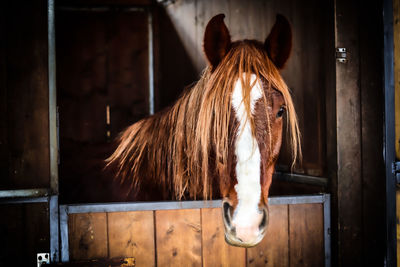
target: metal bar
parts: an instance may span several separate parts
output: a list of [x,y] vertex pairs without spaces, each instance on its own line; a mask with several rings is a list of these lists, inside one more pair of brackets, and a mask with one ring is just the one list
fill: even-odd
[[[72,205],[61,205],[59,210],[60,218],[61,256],[61,262],[69,262],[68,222],[68,215],[75,213],[106,212],[120,212],[129,211],[152,210],[188,209],[211,208],[220,208],[222,203],[221,200],[213,200],[211,201],[182,201],[160,202],[122,203],[85,204],[83,205],[76,204]],[[324,203],[324,227],[325,249],[325,262],[327,267],[330,267],[330,194],[320,194],[318,195],[290,196],[273,197],[269,198],[270,205],[291,204],[320,203]]]
[[285,196],[273,197],[269,198],[269,203],[270,205],[297,204],[305,204],[320,203],[324,203],[325,199],[325,194],[319,194],[315,195],[303,195],[289,196]]
[[149,76],[149,114],[152,115],[154,114],[154,61],[153,40],[153,18],[152,11],[150,8],[148,11],[148,50],[149,70],[148,68]]
[[57,6],[56,10],[65,11],[70,11],[91,12],[108,12],[112,11],[129,12],[145,12],[147,8],[136,6],[124,6],[126,7],[110,6],[83,6],[77,7],[79,6]]
[[[140,211],[151,210],[160,210],[183,209],[217,208],[221,207],[223,201],[219,200],[214,200],[210,201],[174,201],[152,202],[121,203],[109,203],[87,204],[60,205],[60,209],[64,210],[69,214],[77,213],[110,212]],[[325,194],[320,194],[316,195],[290,196],[271,197],[269,200],[269,205],[294,204],[317,203],[324,203],[325,199]]]
[[384,0],[383,14],[384,32],[384,79],[385,101],[385,132],[384,149],[386,176],[386,235],[385,240],[386,247],[385,262],[385,266],[396,266],[396,194],[396,181],[393,173],[392,172],[392,164],[395,160],[395,123],[394,80],[394,70],[393,23],[393,5],[392,0]]
[[58,196],[51,196],[49,202],[49,209],[50,231],[50,256],[51,262],[59,262],[59,213],[58,200]]
[[35,189],[30,189],[10,190],[0,190],[0,199],[3,198],[28,198],[41,197],[45,197],[49,196],[49,189],[45,188],[39,188]]
[[118,212],[135,211],[158,210],[185,209],[215,208],[221,207],[222,203],[221,200],[215,200],[211,201],[176,201],[154,202],[147,202],[125,203],[107,203],[75,205],[64,205],[60,206],[61,209],[65,209],[68,214],[77,213],[104,212]]
[[325,200],[323,204],[324,212],[324,240],[325,260],[325,267],[330,267],[331,265],[331,215],[330,194],[326,194],[325,196],[324,194]]
[[61,248],[61,262],[68,262],[69,260],[69,249],[68,230],[68,218],[67,207],[68,206],[64,205],[60,207],[59,212],[60,224],[60,228]]
[[56,66],[55,43],[55,32],[54,9],[54,0],[48,0],[48,75],[49,97],[49,140],[50,148],[50,185],[53,194],[58,194],[58,150],[57,127],[57,114],[56,91]]
[[49,201],[48,198],[49,197],[36,197],[32,198],[15,198],[6,199],[8,198],[2,199],[0,199],[0,205],[5,204],[16,204],[33,203],[45,203]]
[[328,178],[322,177],[318,177],[305,175],[288,173],[279,172],[275,172],[273,176],[274,179],[282,180],[283,181],[300,183],[305,184],[315,185],[324,187],[328,187]]

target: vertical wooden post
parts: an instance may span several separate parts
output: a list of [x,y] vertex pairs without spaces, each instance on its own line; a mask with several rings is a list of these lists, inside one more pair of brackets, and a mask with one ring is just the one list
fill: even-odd
[[337,176],[334,178],[333,185],[334,206],[337,219],[336,230],[338,262],[333,265],[344,266],[362,266],[362,203],[361,146],[360,105],[360,78],[359,47],[359,8],[358,1],[335,0],[335,48],[346,48],[348,61],[345,63],[336,62],[336,123],[337,145]]

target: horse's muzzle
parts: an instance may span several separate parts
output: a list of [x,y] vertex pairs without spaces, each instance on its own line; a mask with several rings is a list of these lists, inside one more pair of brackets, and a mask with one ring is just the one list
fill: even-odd
[[233,208],[227,200],[223,200],[222,206],[224,227],[225,227],[225,239],[227,243],[234,246],[245,247],[251,247],[255,246],[260,243],[266,233],[266,229],[268,224],[269,214],[267,206],[263,205],[259,210],[257,215],[253,219],[252,223],[248,225],[235,225],[233,222],[233,215],[234,213]]

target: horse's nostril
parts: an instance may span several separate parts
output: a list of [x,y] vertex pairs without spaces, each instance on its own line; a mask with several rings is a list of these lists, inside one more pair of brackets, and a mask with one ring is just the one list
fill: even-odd
[[233,236],[236,236],[236,227],[232,227],[231,230],[232,235],[233,233]]
[[263,232],[265,229],[268,223],[268,212],[267,208],[263,208],[263,210],[262,208],[263,216],[260,224],[259,227],[260,232]]
[[232,219],[231,214],[232,206],[227,202],[223,202],[223,218],[225,222],[226,226],[229,226],[227,227],[231,228],[231,223]]

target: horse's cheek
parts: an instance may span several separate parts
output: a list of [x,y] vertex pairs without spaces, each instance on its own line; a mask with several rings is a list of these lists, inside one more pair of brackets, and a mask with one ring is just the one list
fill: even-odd
[[268,203],[269,190],[272,182],[272,178],[275,166],[275,164],[270,164],[265,171],[264,177],[263,178],[262,189],[262,193],[265,204],[267,205]]

